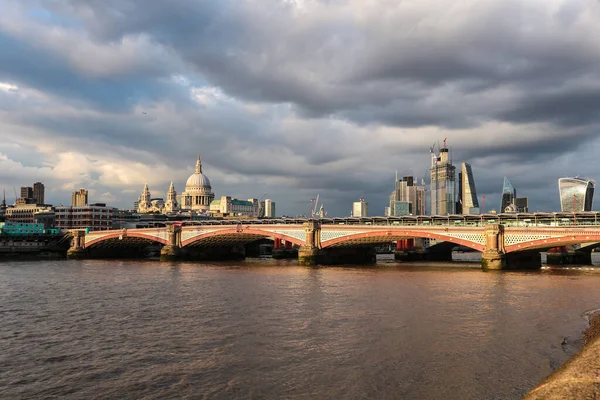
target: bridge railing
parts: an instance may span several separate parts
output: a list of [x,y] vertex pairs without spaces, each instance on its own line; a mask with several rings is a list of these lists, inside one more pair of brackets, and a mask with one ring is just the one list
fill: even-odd
[[[381,217],[367,217],[363,218],[353,217],[315,218],[323,225],[366,225],[389,226],[444,226],[467,227],[479,227],[491,224],[499,224],[509,227],[541,227],[600,226],[600,212],[561,213],[541,213],[484,214],[470,215],[413,216]],[[302,217],[284,217],[280,218],[242,219],[236,220],[213,220],[191,221],[162,221],[167,224],[180,224],[184,226],[207,225],[257,225],[290,224],[297,225],[302,224],[313,219]]]

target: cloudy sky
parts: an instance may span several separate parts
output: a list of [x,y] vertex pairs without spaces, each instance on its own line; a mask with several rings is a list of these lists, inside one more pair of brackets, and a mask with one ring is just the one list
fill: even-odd
[[559,209],[557,179],[562,176],[600,177],[600,111],[600,1],[594,0],[178,0],[0,0],[0,189],[5,187],[8,202],[14,202],[13,187],[45,182],[47,202],[69,204],[72,190],[89,188],[91,201],[129,208],[147,181],[154,197],[164,196],[172,179],[181,193],[199,152],[216,196],[267,197],[276,201],[278,214],[308,214],[311,198],[319,194],[330,216],[348,215],[353,201],[365,196],[372,215],[382,215],[396,174],[423,177],[430,164],[429,146],[447,138],[454,163],[471,162],[479,195],[486,195],[486,210],[499,207],[503,176],[508,176],[520,195],[529,197],[530,211]]

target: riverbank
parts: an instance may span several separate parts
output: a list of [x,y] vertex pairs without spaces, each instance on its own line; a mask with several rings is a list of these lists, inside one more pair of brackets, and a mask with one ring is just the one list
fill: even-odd
[[596,399],[600,398],[600,310],[589,315],[589,327],[583,332],[585,344],[583,348],[527,395],[523,400],[542,399]]

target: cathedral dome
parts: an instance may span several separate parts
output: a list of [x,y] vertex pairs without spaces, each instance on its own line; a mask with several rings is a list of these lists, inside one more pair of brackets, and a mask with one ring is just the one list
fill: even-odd
[[207,176],[201,173],[193,173],[188,179],[186,183],[186,190],[187,188],[198,187],[207,187],[208,189],[212,188],[209,180]]
[[195,189],[205,189],[210,193],[211,187],[210,181],[207,176],[202,173],[202,167],[201,163],[200,156],[198,156],[195,171],[187,180],[186,185],[186,192],[190,189],[194,190]]

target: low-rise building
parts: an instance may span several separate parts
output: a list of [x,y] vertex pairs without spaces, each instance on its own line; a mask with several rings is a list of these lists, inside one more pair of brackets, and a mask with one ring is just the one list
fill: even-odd
[[249,216],[258,217],[259,213],[259,203],[257,199],[240,200],[233,198],[230,196],[222,196],[219,200],[213,200],[210,204],[210,213],[213,214],[232,215],[241,216]]
[[84,229],[88,228],[91,230],[108,230],[112,229],[114,207],[108,207],[102,203],[97,203],[86,206],[61,206],[55,207],[56,222],[55,222],[56,228],[63,229]]
[[34,223],[34,218],[35,214],[43,212],[52,212],[52,207],[44,205],[28,204],[18,204],[11,208],[7,208],[5,218],[7,222],[24,223]]

